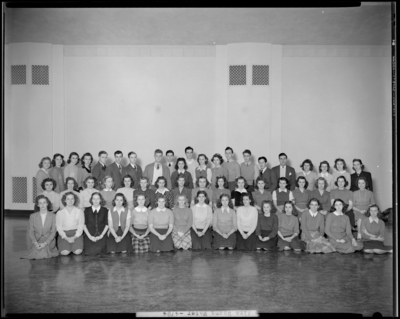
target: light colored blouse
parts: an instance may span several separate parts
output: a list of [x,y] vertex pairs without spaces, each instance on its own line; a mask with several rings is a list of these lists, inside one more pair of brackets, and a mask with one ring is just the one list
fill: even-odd
[[166,208],[161,209],[157,207],[157,208],[154,209],[150,211],[148,218],[148,224],[153,226],[154,229],[165,229],[169,228],[169,225],[173,225],[174,223],[174,218],[173,214],[171,210]]
[[41,194],[47,197],[50,201],[52,205],[52,211],[55,212],[59,209],[60,197],[61,196],[57,193],[53,191],[49,192],[45,191]]
[[[121,213],[127,208],[121,207],[118,211],[118,208],[114,206],[113,211],[117,211],[119,219],[118,226],[119,228],[121,225]],[[108,219],[109,221],[113,221],[111,213],[111,210],[109,210],[108,213]],[[127,215],[126,220],[131,219],[131,212],[128,208],[128,211]]]
[[257,226],[258,218],[258,212],[256,208],[252,206],[240,206],[237,211],[237,225],[238,229],[243,231],[246,232],[254,232]]
[[64,239],[66,236],[65,231],[72,230],[76,230],[76,237],[80,237],[83,231],[83,227],[85,223],[84,214],[82,210],[74,206],[73,210],[69,213],[66,207],[63,209],[57,212],[56,217],[56,224],[57,230],[60,236]]
[[205,204],[201,206],[198,202],[197,204],[191,207],[193,214],[193,224],[194,228],[199,229],[204,229],[208,222],[209,226],[213,218],[212,210],[210,206]]
[[135,228],[140,228],[140,229],[149,227],[148,226],[148,222],[149,210],[145,207],[141,208],[137,207],[132,210],[132,223]]

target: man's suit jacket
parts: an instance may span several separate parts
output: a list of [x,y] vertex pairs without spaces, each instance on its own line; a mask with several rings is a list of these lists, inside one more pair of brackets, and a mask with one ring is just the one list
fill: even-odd
[[98,162],[94,165],[94,166],[92,170],[92,176],[96,178],[97,179],[97,183],[95,186],[95,188],[99,190],[103,190],[102,181],[103,179],[106,175],[106,169],[107,168],[103,169],[103,165]]
[[[272,193],[272,191],[276,189],[276,186],[274,189],[274,185],[272,181],[272,176],[274,173],[271,169],[267,168],[266,168],[264,172],[265,173],[260,174],[260,177],[264,180],[265,186],[264,188]],[[255,187],[257,189],[258,189],[256,184]]]
[[29,236],[32,241],[32,243],[36,242],[43,243],[45,242],[53,248],[55,247],[55,236],[57,231],[56,226],[56,216],[53,212],[48,212],[45,219],[44,225],[43,227],[41,217],[39,211],[30,215],[29,224]]
[[[286,173],[285,177],[288,179],[290,186],[290,190],[294,190],[295,188],[296,178],[296,174],[294,168],[287,165],[286,166]],[[278,188],[279,187],[278,180],[280,177],[280,165],[279,165],[272,168],[271,180],[273,188],[272,191]]]
[[[113,191],[114,189],[115,191],[120,188],[123,187],[121,183],[122,183],[122,175],[119,170],[117,165],[116,162],[113,162],[113,163],[106,167],[106,175],[113,177],[114,183]],[[121,166],[122,168],[122,165]]]
[[175,164],[176,164],[175,162],[171,162],[171,163],[171,167],[168,166],[170,163],[166,163],[165,165],[166,165],[170,171],[170,177],[175,170]]
[[140,187],[139,182],[140,184],[140,179],[143,175],[143,173],[142,168],[138,165],[136,163],[136,170],[133,168],[131,164],[129,164],[123,168],[122,178],[123,177],[127,175],[128,175],[132,177],[134,181],[134,185],[133,188],[136,189]]
[[[154,185],[155,181],[151,180],[153,179],[154,169],[155,163],[151,163],[146,166],[144,171],[143,176],[147,177],[149,181],[149,185]],[[164,186],[170,190],[172,189],[171,185],[170,172],[169,168],[165,165],[160,163],[160,164],[162,167],[162,175],[166,178],[167,182],[167,184],[168,185]]]

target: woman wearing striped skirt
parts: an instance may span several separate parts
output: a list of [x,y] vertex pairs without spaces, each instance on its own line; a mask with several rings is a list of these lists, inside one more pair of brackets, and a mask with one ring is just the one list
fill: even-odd
[[216,204],[217,208],[214,213],[213,222],[213,234],[214,238],[213,247],[215,249],[224,249],[227,247],[230,251],[236,247],[236,241],[237,219],[235,211],[230,196],[226,194],[222,194],[218,200]]
[[159,252],[170,251],[174,250],[173,241],[171,235],[173,229],[174,221],[174,216],[171,210],[165,207],[166,199],[163,195],[159,195],[157,202],[157,207],[149,213],[148,221],[150,232],[150,252]]
[[148,227],[148,220],[149,210],[145,206],[146,199],[144,194],[139,194],[134,201],[136,206],[132,211],[132,224],[130,228],[130,232],[132,233],[132,245],[134,253],[139,253],[148,252],[150,245],[150,240],[149,236],[150,231]]
[[176,249],[181,249],[186,250],[192,248],[192,241],[190,232],[193,222],[193,215],[192,211],[188,206],[188,198],[183,194],[181,195],[177,195],[175,199],[175,206],[173,210],[174,220],[174,225],[172,233],[172,238]]
[[213,219],[212,210],[209,205],[209,200],[206,191],[198,191],[195,200],[195,204],[191,208],[193,212],[193,225],[191,230],[192,246],[192,250],[199,250],[212,249],[212,239],[211,232],[209,228]]

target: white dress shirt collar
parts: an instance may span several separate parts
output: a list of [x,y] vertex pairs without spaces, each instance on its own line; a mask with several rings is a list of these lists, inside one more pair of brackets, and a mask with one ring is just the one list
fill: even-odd
[[104,188],[103,191],[114,191],[112,189],[108,189]]
[[245,188],[241,189],[237,188],[236,191],[242,193],[247,193],[247,190]]
[[178,170],[180,169],[177,170],[178,174],[184,174],[185,172],[184,168],[183,170]]
[[162,209],[161,209],[158,207],[155,209],[159,212],[163,211],[163,212],[167,209],[165,207]]
[[134,208],[136,209],[135,210],[138,212],[146,212],[147,210],[147,208],[145,207],[141,208],[138,206]]
[[101,207],[100,205],[98,208],[95,208],[92,204],[92,211],[98,213]]
[[333,213],[337,216],[342,216],[343,214],[341,211],[340,213],[336,211],[334,212]]
[[136,165],[135,165],[131,163],[129,164],[135,169],[136,169]]
[[284,190],[282,190],[279,188],[278,187],[279,192],[287,192],[288,191],[286,187]]
[[166,191],[170,191],[166,188],[165,187],[163,192],[162,192],[158,189],[154,192],[157,193],[157,192],[164,195]]
[[123,207],[122,206],[120,210],[118,210],[116,206],[113,208],[113,211],[116,211],[120,213],[125,211],[125,208]]
[[318,211],[314,213],[310,210],[309,211],[312,217],[316,217],[318,213]]

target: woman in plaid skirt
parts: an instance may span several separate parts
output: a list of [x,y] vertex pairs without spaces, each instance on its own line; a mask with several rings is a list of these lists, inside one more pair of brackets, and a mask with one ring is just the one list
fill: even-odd
[[150,239],[148,235],[150,231],[148,227],[148,218],[149,210],[145,206],[146,199],[144,194],[138,194],[135,200],[137,206],[132,210],[132,224],[130,227],[130,231],[132,234],[132,241],[133,251],[136,253],[148,252],[150,244]]
[[192,243],[190,231],[193,223],[193,215],[192,211],[188,206],[188,198],[183,194],[181,195],[177,195],[175,201],[175,206],[173,210],[174,218],[174,225],[172,233],[172,238],[176,249],[181,249],[186,250],[192,248]]

